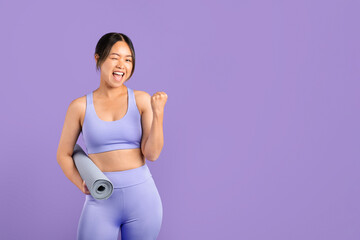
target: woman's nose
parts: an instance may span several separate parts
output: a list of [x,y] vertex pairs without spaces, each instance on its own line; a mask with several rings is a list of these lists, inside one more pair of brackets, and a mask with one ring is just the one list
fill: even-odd
[[124,66],[124,64],[121,60],[119,63],[118,61],[117,67],[119,68],[123,68]]

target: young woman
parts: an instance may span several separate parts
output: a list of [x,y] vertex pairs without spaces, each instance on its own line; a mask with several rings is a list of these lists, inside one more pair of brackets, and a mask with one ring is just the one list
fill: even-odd
[[[117,240],[120,231],[122,240],[156,240],[161,227],[163,210],[161,199],[154,181],[145,160],[155,161],[159,156],[163,147],[163,117],[167,94],[163,92],[157,92],[151,97],[146,91],[133,90],[123,84],[131,78],[135,68],[135,53],[132,42],[126,34],[110,32],[101,37],[97,44],[95,51],[95,58],[97,70],[101,72],[99,88],[71,102],[67,111],[57,152],[57,160],[67,178],[77,186],[85,195],[85,200],[78,226],[77,235],[77,240]],[[96,200],[91,196],[72,159],[73,150],[81,130],[89,157],[110,180],[114,187],[111,197],[105,200]]]

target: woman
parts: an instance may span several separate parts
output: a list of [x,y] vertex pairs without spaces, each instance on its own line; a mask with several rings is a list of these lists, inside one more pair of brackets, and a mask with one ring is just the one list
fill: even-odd
[[[135,66],[135,53],[132,42],[125,34],[111,32],[101,37],[97,44],[95,51],[96,70],[100,69],[100,86],[94,91],[72,101],[68,107],[57,153],[57,160],[67,178],[75,184],[85,194],[85,201],[80,218],[77,233],[77,240],[116,240],[120,230],[122,240],[153,240],[157,238],[161,226],[163,210],[161,199],[153,178],[145,162],[145,158],[154,162],[160,155],[163,145],[163,117],[167,94],[159,91],[152,96],[143,91],[134,90],[124,85],[132,76]],[[97,166],[109,179],[113,183],[114,189],[111,197],[105,200],[97,200],[91,196],[72,159],[73,149],[82,130],[88,155]]]

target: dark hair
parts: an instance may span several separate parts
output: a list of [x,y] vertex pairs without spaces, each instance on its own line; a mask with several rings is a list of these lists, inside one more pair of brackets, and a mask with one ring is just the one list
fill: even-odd
[[131,73],[129,77],[126,81],[130,79],[133,74],[135,67],[135,51],[132,42],[129,37],[122,33],[111,32],[102,36],[99,40],[96,46],[94,55],[98,54],[99,55],[99,59],[97,60],[96,67],[97,72],[100,68],[100,67],[105,60],[108,56],[112,47],[116,42],[121,41],[125,41],[129,47],[131,51],[132,57],[132,62],[133,64]]

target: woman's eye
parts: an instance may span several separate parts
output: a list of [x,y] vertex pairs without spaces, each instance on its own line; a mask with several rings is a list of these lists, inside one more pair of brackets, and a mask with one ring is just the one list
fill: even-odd
[[[116,58],[110,58],[113,60],[119,60]],[[132,62],[130,59],[127,59],[127,61]]]

